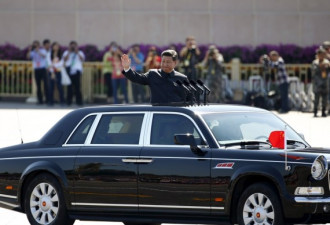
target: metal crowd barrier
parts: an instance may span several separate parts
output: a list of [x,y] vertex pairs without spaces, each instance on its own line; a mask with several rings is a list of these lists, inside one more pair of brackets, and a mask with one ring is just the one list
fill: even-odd
[[[0,61],[0,97],[21,97],[30,98],[36,96],[36,86],[34,80],[34,73],[32,67],[32,63],[29,61]],[[102,62],[84,62],[84,72],[82,78],[82,88],[84,100],[86,102],[92,103],[99,99],[106,99],[107,88],[105,84],[102,72]],[[248,88],[248,81],[250,76],[260,75],[265,79],[261,64],[242,64],[236,61],[236,63],[227,63],[223,64],[223,69],[232,90],[243,90]],[[302,86],[302,88],[305,92],[307,96],[310,91],[311,81],[311,77],[310,64],[287,64],[286,66],[289,77],[297,77]],[[132,100],[131,86],[129,82],[128,87],[129,100]],[[199,68],[199,74],[202,75],[206,71],[202,68]],[[270,74],[270,79],[275,79],[274,74]]]

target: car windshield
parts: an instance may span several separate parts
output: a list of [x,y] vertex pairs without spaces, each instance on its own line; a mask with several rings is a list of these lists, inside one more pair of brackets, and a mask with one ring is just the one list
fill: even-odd
[[[283,121],[272,113],[268,112],[232,112],[228,113],[212,113],[202,114],[202,116],[208,126],[219,144],[223,146],[245,145],[263,145],[267,146],[269,136],[272,131],[278,131],[286,129],[287,148],[305,148],[309,146],[303,139],[302,137]],[[269,144],[268,148],[272,146]]]

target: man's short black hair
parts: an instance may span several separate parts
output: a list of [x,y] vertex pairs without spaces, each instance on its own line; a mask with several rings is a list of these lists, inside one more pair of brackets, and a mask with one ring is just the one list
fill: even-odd
[[50,40],[48,39],[44,39],[43,41],[43,45],[48,44],[50,44]]
[[77,44],[77,42],[73,40],[71,41],[70,41],[69,45],[75,44],[76,46]]
[[167,50],[166,50],[161,53],[161,57],[166,56],[172,57],[172,60],[175,61],[178,59],[178,55],[176,51],[174,50],[169,49]]

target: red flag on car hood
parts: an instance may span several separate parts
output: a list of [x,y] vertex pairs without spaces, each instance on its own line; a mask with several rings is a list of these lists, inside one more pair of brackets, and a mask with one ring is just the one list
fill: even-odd
[[285,132],[283,131],[272,131],[269,136],[269,140],[273,147],[281,149],[285,149]]

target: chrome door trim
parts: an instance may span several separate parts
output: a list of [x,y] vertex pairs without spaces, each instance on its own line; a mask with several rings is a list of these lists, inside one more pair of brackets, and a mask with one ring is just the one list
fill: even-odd
[[224,210],[224,207],[214,207],[192,206],[188,206],[170,205],[150,205],[126,204],[112,204],[94,203],[87,203],[73,202],[72,205],[77,206],[89,206],[108,207],[136,207],[153,208],[157,208],[176,209],[207,209]]

